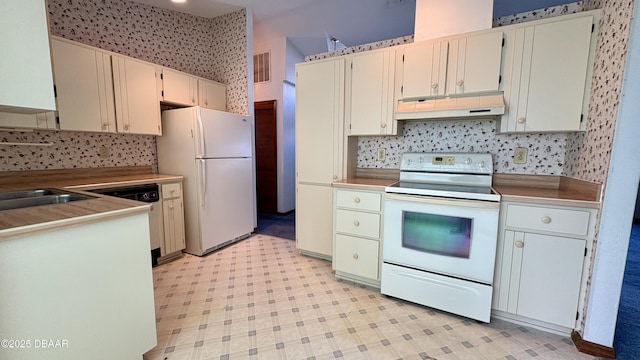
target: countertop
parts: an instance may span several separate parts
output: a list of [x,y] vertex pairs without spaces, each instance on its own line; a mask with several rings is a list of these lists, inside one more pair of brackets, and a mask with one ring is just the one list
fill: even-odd
[[124,167],[122,168],[78,169],[60,170],[50,170],[4,173],[0,178],[0,191],[49,188],[62,189],[66,191],[91,195],[95,198],[65,203],[39,206],[0,211],[0,241],[36,232],[85,223],[150,211],[151,205],[146,203],[120,198],[111,197],[82,191],[92,189],[143,184],[183,181],[181,176],[158,174],[153,174],[150,167]]
[[[600,204],[601,185],[581,180],[560,176],[538,175],[528,175],[494,174],[493,179],[493,189],[501,195],[501,201],[523,202],[564,206],[572,206],[592,208],[599,208]],[[355,177],[332,183],[333,187],[384,191],[384,187],[394,183],[397,179],[390,179]]]

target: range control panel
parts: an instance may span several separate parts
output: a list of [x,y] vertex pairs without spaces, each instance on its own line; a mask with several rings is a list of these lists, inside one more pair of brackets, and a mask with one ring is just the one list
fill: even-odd
[[493,174],[493,163],[491,154],[487,153],[405,153],[402,155],[400,169],[401,171],[422,172],[439,172],[469,174],[482,174],[489,175]]

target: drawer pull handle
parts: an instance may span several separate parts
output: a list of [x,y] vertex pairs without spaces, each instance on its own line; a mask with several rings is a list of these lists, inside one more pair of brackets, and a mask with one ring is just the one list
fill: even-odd
[[524,246],[524,242],[522,241],[516,241],[515,244],[516,247],[519,248],[523,248]]
[[433,83],[432,85],[432,89],[437,89],[438,87],[438,83]]
[[356,197],[354,200],[354,202],[358,204],[359,202],[360,204],[360,200],[361,201],[359,197]]
[[357,253],[354,253],[352,256],[354,260],[358,260],[359,256]]
[[551,218],[548,216],[543,216],[541,219],[542,222],[546,224],[549,224],[551,222]]
[[358,227],[360,224],[358,220],[355,220],[353,224],[354,224],[354,226]]
[[524,124],[526,121],[526,119],[522,117],[517,119],[517,123],[522,124]]

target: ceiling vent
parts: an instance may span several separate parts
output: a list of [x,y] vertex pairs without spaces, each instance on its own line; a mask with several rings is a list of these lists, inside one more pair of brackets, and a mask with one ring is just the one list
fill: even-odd
[[254,54],[253,58],[254,70],[254,83],[268,82],[271,80],[270,73],[270,51],[266,51],[258,54]]

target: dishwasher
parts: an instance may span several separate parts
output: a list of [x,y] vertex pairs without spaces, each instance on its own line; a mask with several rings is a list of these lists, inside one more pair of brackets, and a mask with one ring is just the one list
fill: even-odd
[[129,199],[149,203],[151,203],[151,210],[149,215],[150,231],[151,264],[155,267],[158,263],[158,259],[161,255],[161,244],[163,236],[163,218],[160,204],[156,204],[159,200],[159,186],[156,184],[144,184],[142,185],[137,185],[117,187],[95,189],[87,191],[109,196]]

